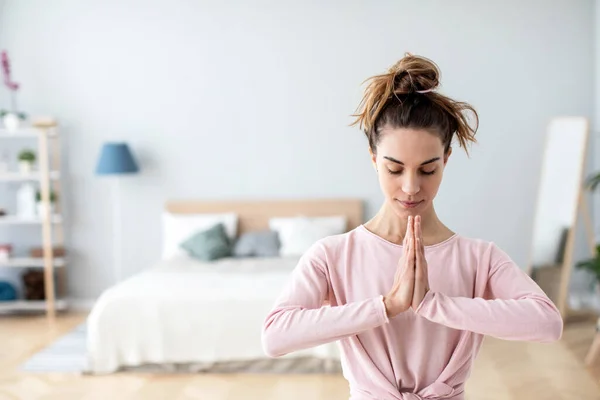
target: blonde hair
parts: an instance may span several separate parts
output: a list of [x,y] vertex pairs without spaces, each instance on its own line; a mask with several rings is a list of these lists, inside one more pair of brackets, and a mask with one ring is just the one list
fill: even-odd
[[[460,144],[468,155],[467,144],[476,141],[475,136],[479,121],[477,111],[468,103],[457,101],[434,91],[440,84],[440,71],[437,65],[427,58],[406,53],[404,57],[394,64],[386,73],[369,78],[364,82],[369,82],[355,115],[351,115],[357,119],[350,126],[358,124],[368,138],[369,145],[375,154],[380,137],[380,131],[383,127],[423,129],[440,136],[446,153],[449,149],[455,134]],[[470,111],[474,115],[475,125],[471,128],[466,113]]]

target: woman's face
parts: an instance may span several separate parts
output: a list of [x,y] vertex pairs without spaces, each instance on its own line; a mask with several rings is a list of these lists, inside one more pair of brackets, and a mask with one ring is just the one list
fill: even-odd
[[410,215],[426,215],[430,210],[441,183],[444,169],[451,152],[451,148],[446,155],[440,137],[424,130],[420,130],[401,128],[383,128],[381,132],[380,140],[376,150],[376,154],[371,153],[373,163],[376,168],[381,188],[387,202],[400,218],[406,218]]

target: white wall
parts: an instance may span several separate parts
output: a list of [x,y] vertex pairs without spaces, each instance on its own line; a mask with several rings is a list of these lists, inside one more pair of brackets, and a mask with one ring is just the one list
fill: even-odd
[[479,145],[473,147],[471,160],[456,148],[436,204],[440,215],[451,228],[463,234],[496,241],[523,266],[527,259],[543,137],[548,118],[558,114],[593,115],[594,5],[592,1],[404,1],[351,2],[203,1],[121,1],[87,2],[56,0],[52,2],[8,0],[0,15],[0,45],[12,55],[15,80],[22,84],[19,101],[29,113],[54,115],[61,121],[65,137],[68,199],[68,243],[73,259],[68,278],[71,295],[81,298],[96,296],[111,283],[110,200],[107,183],[92,174],[101,143],[108,139],[127,139],[139,158],[144,172],[121,185],[124,232],[123,255],[127,276],[150,266],[160,254],[160,209],[167,198],[246,198],[359,196],[367,201],[367,217],[377,210],[382,200],[375,175],[368,160],[367,143],[359,129],[347,127],[361,95],[361,82],[370,75],[383,71],[407,51],[428,56],[441,65],[444,92],[475,105],[480,113]]
[[[592,121],[593,125],[592,143],[594,155],[592,158],[592,165],[593,171],[600,171],[600,68],[600,1],[595,0],[594,37],[594,75],[593,79],[594,87],[593,117]],[[600,214],[600,189],[593,194],[592,199],[594,208],[593,208],[596,224],[596,236],[600,243],[600,221],[597,219]]]

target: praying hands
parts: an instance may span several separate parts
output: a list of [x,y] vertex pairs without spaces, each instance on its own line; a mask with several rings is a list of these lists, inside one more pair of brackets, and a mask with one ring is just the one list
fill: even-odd
[[429,290],[427,263],[425,259],[421,227],[421,216],[409,216],[407,226],[406,233],[403,242],[403,254],[398,263],[393,285],[389,293],[384,296],[384,303],[388,317],[393,317],[411,308],[415,311]]

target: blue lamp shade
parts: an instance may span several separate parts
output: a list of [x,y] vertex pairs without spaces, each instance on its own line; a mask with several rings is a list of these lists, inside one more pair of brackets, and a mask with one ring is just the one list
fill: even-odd
[[135,173],[139,171],[138,165],[137,165],[127,144],[125,143],[105,143],[102,148],[96,169],[96,174],[100,175],[123,174],[128,174]]

